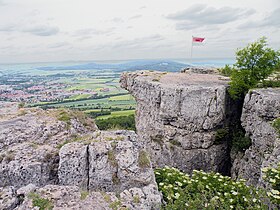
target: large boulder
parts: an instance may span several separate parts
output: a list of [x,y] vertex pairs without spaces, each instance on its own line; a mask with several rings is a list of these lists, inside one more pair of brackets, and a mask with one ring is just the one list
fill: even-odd
[[208,74],[180,73],[167,73],[143,71],[142,72],[124,73],[121,77],[121,86],[129,91],[135,98],[137,102],[136,121],[136,126],[139,137],[146,145],[146,147],[150,154],[154,167],[167,165],[176,167],[186,172],[190,172],[194,169],[202,169],[206,171],[217,171],[227,173],[229,168],[229,161],[228,146],[226,141],[217,142],[215,138],[217,130],[226,127],[232,116],[231,108],[232,104],[227,94],[227,89],[228,85],[225,77]]

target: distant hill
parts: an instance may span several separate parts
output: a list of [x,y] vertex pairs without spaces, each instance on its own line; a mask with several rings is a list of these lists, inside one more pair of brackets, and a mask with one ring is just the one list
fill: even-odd
[[183,68],[189,66],[189,65],[169,60],[142,60],[140,61],[133,61],[122,63],[113,64],[95,63],[80,64],[76,65],[66,66],[54,66],[40,67],[36,69],[41,70],[50,71],[65,70],[101,70],[108,69],[113,70],[119,72],[127,71],[144,70],[151,70],[175,72],[178,71]]

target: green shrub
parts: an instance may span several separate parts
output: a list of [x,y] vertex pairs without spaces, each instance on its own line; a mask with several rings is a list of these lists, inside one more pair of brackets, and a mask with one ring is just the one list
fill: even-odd
[[274,120],[272,124],[273,127],[275,128],[279,135],[280,137],[280,118],[278,118]]
[[258,87],[262,88],[266,88],[270,87],[275,88],[280,87],[280,80],[264,80]]
[[232,72],[234,69],[235,68],[228,66],[230,65],[225,65],[225,67],[223,68],[218,69],[221,75],[222,74],[224,76],[229,76],[227,77],[231,76]]
[[266,181],[271,185],[272,189],[271,191],[267,193],[270,198],[272,202],[278,205],[280,205],[280,163],[279,163],[277,168],[273,168],[269,167],[265,168],[262,169],[263,174],[262,178]]
[[215,144],[219,144],[227,140],[229,133],[229,132],[228,128],[220,128],[222,129],[217,129],[215,136]]
[[39,207],[39,210],[52,210],[54,207],[52,203],[49,199],[46,199],[39,196],[39,195],[35,193],[31,193],[27,196],[31,199],[32,199],[32,203],[33,207]]
[[[237,51],[236,54],[236,62],[231,72],[231,79],[229,91],[230,94],[233,99],[243,98],[250,88],[254,88],[259,82],[263,82],[266,78],[279,68],[280,61],[279,57],[280,55],[280,51],[275,51],[272,49],[267,47],[267,42],[265,36],[257,41],[248,45],[244,48]],[[228,69],[230,67],[224,67]]]
[[245,135],[245,131],[244,131],[241,129],[236,129],[233,131],[232,138],[232,148],[236,151],[243,151],[243,152],[249,148],[252,144],[252,140],[247,136]]
[[166,167],[164,169],[155,169],[155,174],[159,189],[163,194],[163,198],[166,203],[163,207],[163,209],[187,209],[191,210],[200,209],[209,209],[213,210],[224,209],[236,209],[240,210],[255,209],[268,209],[268,206],[264,205],[263,199],[268,199],[264,192],[262,190],[258,190],[245,184],[245,180],[234,181],[229,177],[220,175],[222,174],[212,172],[208,173],[201,171],[194,170],[191,177],[187,174],[180,172],[178,169]]
[[135,116],[133,115],[128,115],[130,116],[125,116],[113,117],[106,119],[96,119],[95,122],[99,129],[102,130],[120,129],[132,130],[136,130],[135,125]]

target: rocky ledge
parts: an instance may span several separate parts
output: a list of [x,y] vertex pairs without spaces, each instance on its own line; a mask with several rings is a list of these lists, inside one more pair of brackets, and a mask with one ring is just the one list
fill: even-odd
[[215,138],[218,129],[225,127],[233,117],[234,107],[227,94],[228,82],[228,78],[222,76],[211,74],[195,74],[190,72],[184,73],[169,73],[142,71],[143,72],[127,73],[123,74],[121,78],[121,86],[129,91],[135,98],[137,102],[136,121],[136,126],[139,137],[144,143],[150,155],[154,167],[167,165],[176,167],[186,172],[190,172],[194,169],[201,169],[205,171],[218,171],[224,173],[228,173],[229,167],[229,152],[227,142],[220,142]]
[[158,191],[149,156],[137,135],[131,131],[113,131],[103,132],[98,130],[93,121],[85,117],[82,113],[68,110],[49,110],[17,108],[17,104],[1,103],[1,113],[11,110],[9,116],[0,118],[0,209],[37,209],[40,202],[46,203],[57,209],[113,209],[117,208],[146,209],[158,209],[161,202],[161,197]]

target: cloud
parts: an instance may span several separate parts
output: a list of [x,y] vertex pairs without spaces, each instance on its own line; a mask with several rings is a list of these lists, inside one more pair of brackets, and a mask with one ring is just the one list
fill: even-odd
[[22,32],[26,32],[34,35],[41,36],[51,36],[56,34],[60,31],[59,30],[57,27],[45,26],[33,26],[35,27],[26,28],[22,30]]
[[0,26],[0,32],[18,32],[29,33],[38,36],[49,36],[57,34],[59,31],[60,30],[56,27],[46,26],[30,26],[26,27],[12,24],[10,25]]
[[71,45],[67,42],[60,42],[56,43],[49,45],[49,48],[56,48],[54,49],[58,48],[61,48],[66,46],[70,46]]
[[8,3],[6,3],[2,0],[0,0],[0,7],[2,5],[6,5]]
[[210,7],[204,4],[196,4],[186,9],[173,14],[168,15],[167,18],[173,20],[178,21],[176,25],[176,29],[179,30],[187,30],[191,29],[198,28],[205,25],[219,25],[224,24],[235,21],[241,18],[247,17],[257,12],[253,9],[234,8],[230,7],[224,7],[218,8]]
[[121,18],[117,17],[112,19],[109,21],[116,23],[121,23],[125,21]]
[[153,45],[157,44],[158,41],[160,41],[164,40],[164,37],[158,34],[157,34],[149,36],[138,38],[130,40],[124,41],[119,42],[113,45],[112,48],[133,48],[137,47],[137,49],[148,46],[151,47]]
[[116,29],[113,27],[109,28],[103,30],[99,30],[94,28],[86,28],[78,30],[74,32],[73,36],[83,36],[83,37],[91,35],[107,35],[113,32]]
[[8,32],[15,31],[16,30],[16,26],[14,25],[3,25],[5,26],[0,26],[0,32]]
[[143,16],[141,15],[137,15],[130,17],[129,20],[141,18]]
[[255,28],[266,27],[280,27],[280,8],[276,8],[271,14],[267,16],[263,19],[258,21],[249,21],[245,23],[240,25],[238,28],[241,29]]

